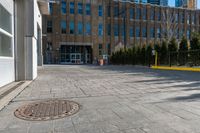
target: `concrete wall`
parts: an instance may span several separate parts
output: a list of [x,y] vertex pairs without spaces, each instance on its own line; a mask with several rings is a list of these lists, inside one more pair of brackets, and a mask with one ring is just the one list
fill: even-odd
[[[13,54],[14,48],[14,44],[12,41],[12,54],[13,56],[11,57],[1,57],[0,55],[0,87],[1,87],[9,83],[14,81],[15,79],[14,63],[14,53]],[[0,4],[10,13],[11,13],[11,14],[13,18],[13,0],[0,0]],[[12,25],[13,27],[13,24]]]
[[[40,11],[38,7],[38,5],[37,0],[19,0],[17,1],[16,2],[16,12],[17,16],[16,23],[16,34],[18,41],[16,42],[17,46],[17,51],[16,49],[17,55],[17,61],[16,65],[18,67],[16,68],[17,74],[16,79],[19,80],[32,80],[36,78],[37,77],[38,47],[37,45],[38,39],[41,40],[41,33],[39,37],[38,34],[38,29],[41,30],[41,23],[42,21]],[[20,49],[25,49],[20,51],[19,53]],[[40,57],[43,55],[39,56]]]

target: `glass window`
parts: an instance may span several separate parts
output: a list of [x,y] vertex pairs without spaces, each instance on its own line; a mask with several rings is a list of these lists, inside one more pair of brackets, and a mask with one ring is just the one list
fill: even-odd
[[190,39],[190,35],[191,31],[190,33],[190,28],[188,28],[187,31],[187,39]]
[[[0,3],[0,55],[0,56],[11,57],[13,56],[12,52],[13,48],[12,37],[12,17],[10,13],[4,8],[3,9],[3,5],[2,7]],[[3,31],[2,33],[1,34],[1,31]],[[3,33],[4,32],[6,32],[8,33]]]
[[157,28],[157,38],[161,38],[161,29],[159,28]]
[[154,8],[151,8],[150,15],[150,19],[153,20],[154,20],[155,16],[155,12]]
[[138,25],[136,28],[136,37],[140,37],[140,27]]
[[125,28],[123,23],[120,27],[121,27],[121,34],[124,38],[125,34]]
[[134,8],[130,8],[130,19],[134,19]]
[[188,12],[187,17],[187,24],[190,24],[190,14]]
[[12,55],[12,37],[10,37],[4,34],[0,33],[0,56],[2,56],[11,57]]
[[78,33],[79,35],[83,34],[83,23],[82,22],[78,22]]
[[110,55],[111,55],[111,48],[110,44],[107,44],[107,54]]
[[99,8],[98,13],[101,18],[103,15],[103,6],[101,5],[99,5]]
[[86,23],[86,35],[91,35],[91,25],[88,21],[88,23]]
[[63,1],[61,3],[61,10],[62,14],[66,14],[67,10],[66,9],[66,3],[67,2]]
[[151,38],[155,38],[155,31],[154,27],[151,27],[150,30],[150,36]]
[[83,4],[82,3],[78,3],[78,14],[83,14]]
[[103,24],[99,24],[98,29],[98,34],[99,36],[103,36]]
[[61,32],[62,34],[66,34],[66,22],[67,21],[63,20],[61,22]]
[[111,24],[108,24],[107,27],[107,35],[110,36],[111,34]]
[[140,19],[141,11],[139,7],[137,7],[136,14],[136,19]]
[[179,15],[178,13],[175,13],[175,22],[178,23],[178,19]]
[[118,5],[115,5],[114,8],[114,17],[119,17],[119,10]]
[[74,21],[70,21],[70,34],[74,34]]
[[114,34],[115,36],[119,36],[119,31],[118,24],[114,24]]
[[74,14],[75,10],[74,12],[74,5],[75,7],[74,2],[70,2],[70,14]]
[[49,3],[49,10],[51,16],[53,12],[53,4],[51,3]]
[[147,37],[146,26],[142,28],[142,37],[146,38]]
[[143,11],[142,16],[143,20],[146,20],[146,14],[147,16],[146,9],[147,8],[143,8]]
[[4,7],[0,5],[0,28],[1,28],[7,32],[12,34],[12,25],[11,27],[12,23],[12,17],[10,13],[4,8],[2,8]]
[[107,16],[110,17],[111,16],[110,9],[111,11],[111,6],[108,6],[107,11]]
[[102,44],[99,44],[99,55],[102,55]]
[[130,37],[134,37],[134,30],[133,26],[130,26],[129,30],[130,29],[129,33],[130,35]]
[[90,4],[86,4],[86,15],[91,15],[91,5]]
[[157,20],[160,21],[161,21],[161,10],[158,10],[157,13]]
[[196,24],[195,23],[196,19],[195,21],[196,16],[195,18],[196,14],[192,14],[194,15],[191,15],[191,18],[192,24]]
[[52,33],[52,21],[50,20],[48,21],[47,22],[47,33]]
[[185,20],[184,13],[181,13],[180,16],[181,21],[183,24]]

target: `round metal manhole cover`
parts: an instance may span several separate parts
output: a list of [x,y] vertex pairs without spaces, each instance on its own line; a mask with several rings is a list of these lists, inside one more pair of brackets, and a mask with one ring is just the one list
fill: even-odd
[[14,113],[15,116],[19,118],[24,120],[37,121],[41,121],[52,120],[61,118],[69,116],[74,114],[78,112],[79,110],[79,104],[75,102],[66,100],[45,100],[47,101],[36,102],[25,105],[18,108]]

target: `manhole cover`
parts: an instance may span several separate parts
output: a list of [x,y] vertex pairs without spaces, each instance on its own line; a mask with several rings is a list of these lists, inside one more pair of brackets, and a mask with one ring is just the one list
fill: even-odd
[[14,114],[17,117],[24,120],[37,121],[41,121],[52,120],[61,118],[72,115],[78,112],[79,108],[79,104],[75,102],[66,100],[45,100],[47,101],[43,101],[31,103],[26,105],[22,106],[15,111]]

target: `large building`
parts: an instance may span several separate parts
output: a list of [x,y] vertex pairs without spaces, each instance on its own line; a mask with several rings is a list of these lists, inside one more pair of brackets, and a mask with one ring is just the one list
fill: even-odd
[[175,2],[175,6],[178,7],[188,8],[192,9],[196,9],[197,7],[197,0],[176,0]]
[[48,13],[48,3],[43,0],[0,0],[0,87],[12,82],[17,81],[32,80],[36,78],[37,74],[37,66],[42,64],[42,43],[42,14]]
[[[54,4],[51,5],[51,15],[44,16],[43,23],[43,33],[45,36],[43,39],[43,47],[44,63],[59,63],[63,64],[68,63],[91,63],[104,56],[110,55],[113,52],[120,46],[131,47],[136,45],[139,46],[151,44],[160,42],[167,37],[170,38],[175,36],[178,41],[185,35],[189,40],[193,31],[199,31],[200,27],[200,20],[199,19],[200,11],[181,8],[166,7],[148,4],[127,3],[124,8],[124,4],[120,2],[115,2],[111,0],[93,0],[89,1],[77,0],[64,0],[60,3]],[[124,9],[126,12],[124,16]]]
[[168,0],[148,0],[148,3],[153,4],[164,6],[168,6]]

